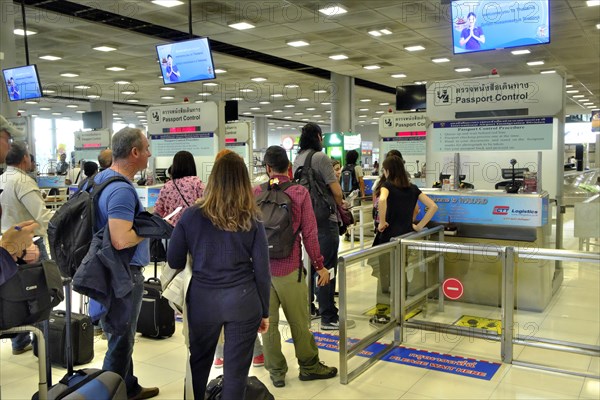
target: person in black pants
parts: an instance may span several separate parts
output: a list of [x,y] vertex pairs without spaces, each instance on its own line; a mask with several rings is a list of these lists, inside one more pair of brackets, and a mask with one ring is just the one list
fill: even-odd
[[220,333],[223,326],[225,331],[223,400],[244,400],[248,373],[252,360],[254,343],[258,332],[265,333],[269,325],[270,274],[268,245],[264,226],[258,219],[259,212],[253,194],[246,165],[241,157],[234,153],[228,153],[215,162],[202,199],[199,204],[189,207],[184,213],[175,228],[171,238],[167,256],[169,267],[180,270],[185,267],[188,254],[191,254],[193,275],[186,299],[189,329],[190,359],[195,399],[204,399],[209,374]]

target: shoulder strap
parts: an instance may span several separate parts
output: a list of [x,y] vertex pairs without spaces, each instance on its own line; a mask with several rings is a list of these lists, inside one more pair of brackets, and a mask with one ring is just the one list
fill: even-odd
[[175,182],[175,179],[172,180],[174,186],[179,193],[181,197],[185,203],[187,207],[191,206],[189,204],[178,187]]
[[311,167],[312,159],[312,158],[316,151],[314,150],[309,150],[309,152],[306,159],[305,160],[304,167]]
[[[109,178],[105,181],[99,184],[96,183],[95,179],[91,179],[91,184],[86,189],[90,194],[92,205],[91,219],[92,223],[92,232],[95,228],[95,208],[97,204],[97,200],[101,192],[111,183],[118,181],[124,182],[128,184],[135,190],[133,186],[132,182],[122,176],[118,175]],[[134,218],[139,212],[139,200],[135,203]]]

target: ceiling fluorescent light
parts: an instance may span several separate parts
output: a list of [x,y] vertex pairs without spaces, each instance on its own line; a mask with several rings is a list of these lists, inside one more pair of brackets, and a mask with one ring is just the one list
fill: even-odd
[[66,107],[69,108],[78,108],[78,105],[74,104],[67,104]]
[[213,82],[209,82],[207,83],[203,83],[203,86],[218,86],[218,84]]
[[586,96],[583,95],[575,95],[571,97],[575,98],[582,98]]
[[40,110],[43,111],[48,111],[52,109],[49,107],[41,107]]
[[347,56],[343,54],[337,54],[339,55],[335,55],[329,56],[330,59],[335,60],[343,60],[348,59],[348,56]]
[[588,102],[589,100],[590,99],[583,98],[582,99],[578,99],[579,102]]
[[50,61],[54,61],[62,59],[62,57],[51,55],[47,54],[49,55],[45,55],[38,57],[41,59],[47,60]]
[[153,3],[157,5],[169,8],[184,4],[182,1],[176,0],[152,0],[152,4]]
[[565,88],[571,88],[574,86],[572,84],[569,84],[565,85]]
[[442,63],[449,62],[450,60],[450,59],[443,57],[441,58],[436,58],[432,59],[432,62],[437,63]]
[[256,78],[251,78],[252,81],[257,82],[262,82],[267,80],[267,78],[259,77],[254,77]]
[[104,52],[108,52],[118,50],[114,47],[105,45],[102,45],[98,46],[92,48],[95,50]]
[[75,89],[79,89],[84,90],[92,88],[90,87],[92,86],[84,85],[78,85],[74,86]]
[[596,28],[599,29],[600,29],[600,24],[596,24]]
[[217,73],[225,73],[228,71],[224,69],[215,69],[214,72]]
[[44,89],[41,91],[45,94],[50,94],[55,93],[55,91],[50,89]]
[[566,93],[570,94],[574,93],[578,93],[580,91],[578,90],[567,90]]
[[363,68],[369,70],[374,70],[382,68],[378,65],[366,65],[364,66],[363,67]]
[[130,84],[131,82],[132,81],[122,80],[118,80],[113,83],[117,84],[122,85]]
[[234,29],[241,30],[245,30],[255,28],[255,26],[247,22],[239,22],[237,23],[229,24],[228,26]]
[[379,31],[385,35],[389,35],[392,34],[392,31],[388,29],[382,29]]
[[[18,29],[14,29],[13,32],[15,35],[24,36],[25,36],[25,32],[23,29],[17,28]],[[37,31],[27,30],[27,36],[29,36],[37,34]]]
[[121,94],[130,95],[132,95],[136,93],[135,91],[122,91]]
[[38,104],[38,101],[25,101],[25,104],[31,104],[29,105]]
[[587,106],[594,105],[594,103],[592,102],[585,102],[587,103],[583,103],[583,105]]
[[340,6],[334,6],[330,7],[324,8],[318,11],[325,15],[329,16],[333,16],[342,14],[347,12],[347,10]]
[[404,78],[407,76],[404,74],[400,73],[398,74],[392,74],[391,77],[394,78]]
[[587,0],[586,3],[588,7],[599,6],[600,4],[600,0]]
[[544,74],[549,74],[556,73],[556,70],[544,70],[546,71],[542,71],[539,73]]
[[308,46],[309,44],[308,42],[301,40],[296,40],[298,41],[293,41],[287,42],[287,45],[294,47],[299,47]]
[[79,74],[71,72],[63,72],[65,73],[61,73],[60,76],[67,77],[78,77],[79,75]]
[[377,37],[382,36],[382,33],[377,30],[371,30],[373,31],[369,31],[368,33],[373,36]]
[[420,45],[415,45],[411,46],[405,46],[404,48],[405,50],[410,52],[415,51],[425,50],[425,47],[424,47]]
[[104,69],[111,71],[115,71],[116,72],[126,70],[126,68],[125,67],[117,66],[109,66]]
[[527,62],[527,65],[532,66],[544,65],[544,61],[534,61],[530,62]]
[[531,53],[530,50],[524,49],[520,50],[515,50],[510,52],[514,55],[520,55],[529,54]]
[[364,98],[359,100],[361,101],[359,102],[370,102],[371,100],[372,99]]
[[471,70],[470,68],[466,67],[462,68],[457,68],[456,67],[455,72],[460,72],[458,73],[465,72],[470,72]]
[[126,102],[133,103],[137,103],[140,101],[137,99],[129,99],[125,101],[128,101]]

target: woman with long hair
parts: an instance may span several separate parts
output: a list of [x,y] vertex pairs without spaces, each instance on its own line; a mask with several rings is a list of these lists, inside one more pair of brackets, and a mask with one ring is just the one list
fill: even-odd
[[[424,228],[434,215],[438,208],[435,202],[421,191],[416,185],[410,183],[403,161],[400,157],[393,155],[386,157],[382,164],[382,175],[380,183],[376,189],[379,222],[376,227],[376,235],[372,246],[389,242],[393,238],[414,231],[418,232]],[[390,281],[390,261],[389,256],[380,256],[375,266],[373,264],[373,275],[378,278],[377,311],[371,322],[376,323],[387,323],[389,319],[387,315],[390,303],[389,291]],[[423,218],[416,225],[414,222],[417,205],[417,200],[425,205],[426,212]]]
[[223,400],[236,400],[244,398],[247,378],[253,354],[253,347],[258,333],[267,332],[269,321],[270,272],[267,238],[264,227],[259,220],[259,210],[255,202],[246,165],[241,157],[234,153],[223,155],[215,162],[202,199],[195,205],[186,210],[176,226],[172,235],[167,257],[170,268],[184,269],[189,252],[192,259],[193,276],[186,298],[190,345],[190,361],[195,399],[203,399],[220,331],[224,327],[225,337],[225,358],[228,362],[224,370]]
[[196,202],[204,193],[205,185],[197,175],[196,165],[193,155],[187,151],[179,151],[174,155],[172,165],[170,169],[171,180],[166,183],[161,189],[154,208],[155,212],[164,217],[170,214],[179,207],[182,207],[181,211],[173,216],[169,221],[175,226],[179,220],[184,210]]

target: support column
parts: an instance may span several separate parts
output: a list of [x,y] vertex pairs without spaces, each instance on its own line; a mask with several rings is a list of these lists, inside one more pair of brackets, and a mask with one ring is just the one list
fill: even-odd
[[[12,68],[18,65],[25,65],[25,59],[21,62],[17,62],[16,57],[14,27],[14,21],[15,17],[20,18],[20,5],[10,0],[0,0],[0,69]],[[6,87],[3,81],[1,85],[0,113],[7,118],[16,118],[18,110],[17,102],[9,102]]]
[[102,129],[110,129],[111,135],[113,132],[113,103],[111,102],[100,100],[91,100],[90,103],[90,111],[102,111]]
[[331,132],[355,132],[354,100],[354,78],[349,76],[342,75],[332,72],[331,75],[331,83],[333,87],[331,98]]
[[267,117],[263,116],[255,115],[254,118],[254,149],[266,149],[268,146],[268,128]]

